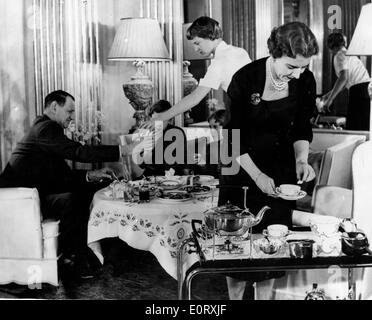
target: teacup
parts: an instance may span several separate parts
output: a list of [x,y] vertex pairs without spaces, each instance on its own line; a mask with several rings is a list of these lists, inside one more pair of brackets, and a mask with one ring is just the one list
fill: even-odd
[[315,220],[317,219],[313,219],[309,222],[312,232],[329,237],[337,233],[339,229],[340,224],[340,220],[335,218],[331,218],[329,219],[325,219],[317,221]]
[[280,184],[280,192],[285,195],[292,196],[299,195],[297,194],[301,191],[301,187],[297,185],[286,184],[282,184],[281,186]]
[[287,226],[285,225],[276,224],[272,225],[267,226],[267,230],[264,230],[264,235],[269,237],[272,238],[282,238],[286,236],[287,236],[289,231]]

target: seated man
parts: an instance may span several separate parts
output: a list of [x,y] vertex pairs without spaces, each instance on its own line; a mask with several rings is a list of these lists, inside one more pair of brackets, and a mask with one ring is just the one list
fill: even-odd
[[18,144],[0,177],[0,187],[20,187],[37,188],[40,198],[43,219],[54,218],[60,220],[60,227],[59,248],[64,257],[69,258],[76,256],[76,264],[81,276],[90,276],[91,271],[87,262],[87,255],[90,251],[87,246],[87,224],[89,217],[89,206],[95,191],[103,186],[95,183],[110,180],[115,176],[113,171],[108,168],[90,171],[80,170],[72,170],[66,163],[65,159],[81,162],[108,162],[119,161],[121,153],[120,146],[96,146],[82,145],[67,138],[64,133],[70,122],[74,118],[75,106],[74,97],[69,93],[59,90],[46,95],[44,106],[44,114],[36,118],[30,130]]
[[[145,132],[149,132],[143,139],[133,150],[133,162],[138,165],[137,171],[135,168],[133,171],[137,172],[136,176],[153,176],[158,175],[163,176],[166,170],[173,168],[175,171],[175,175],[184,175],[184,169],[190,168],[187,164],[186,150],[187,148],[186,137],[184,131],[180,128],[171,124],[170,121],[166,121],[162,122],[158,121],[162,126],[161,130],[155,130],[155,134],[147,129],[141,129]],[[169,102],[165,100],[160,100],[154,104],[149,111],[149,116],[152,117],[154,113],[160,114],[172,108]]]

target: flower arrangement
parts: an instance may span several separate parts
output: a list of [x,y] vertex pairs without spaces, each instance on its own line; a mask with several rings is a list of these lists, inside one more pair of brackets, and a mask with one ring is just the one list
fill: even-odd
[[209,114],[212,114],[218,110],[223,109],[224,109],[224,105],[223,107],[218,100],[214,98],[207,100],[207,105],[209,110]]
[[92,115],[90,120],[84,124],[80,121],[76,127],[75,121],[71,121],[67,129],[67,133],[72,140],[79,142],[83,145],[88,144],[97,144],[101,143],[100,135],[101,136],[104,124],[104,114],[100,111],[96,110],[88,113]]

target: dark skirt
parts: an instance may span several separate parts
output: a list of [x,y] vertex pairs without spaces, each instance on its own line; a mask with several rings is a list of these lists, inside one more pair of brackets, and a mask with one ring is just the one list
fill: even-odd
[[[260,191],[251,179],[244,181],[239,181],[239,183],[233,183],[237,181],[234,177],[224,176],[220,176],[220,187],[218,205],[220,206],[225,204],[228,202],[243,209],[246,206],[252,214],[256,215],[265,206],[269,206],[270,208],[264,215],[261,222],[257,226],[253,227],[253,233],[261,233],[268,225],[275,224],[281,224],[286,225],[290,230],[292,227],[292,210],[295,209],[296,201],[288,201],[278,198],[274,198],[266,195]],[[244,205],[244,192],[242,188],[244,186],[248,186],[246,201]]]
[[349,100],[348,105],[346,125],[346,129],[348,130],[369,131],[370,121],[370,105],[371,101],[368,92],[368,87],[369,83],[367,82],[350,87],[349,94]]

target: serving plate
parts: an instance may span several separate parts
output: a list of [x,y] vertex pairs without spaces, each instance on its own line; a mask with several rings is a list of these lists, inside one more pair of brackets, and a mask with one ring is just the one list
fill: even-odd
[[281,193],[280,189],[278,186],[275,190],[276,192],[274,196],[281,198],[285,200],[298,200],[303,198],[308,194],[305,191],[301,190],[298,194],[294,195],[288,195]]
[[160,196],[156,199],[164,203],[179,203],[187,201],[192,200],[192,196],[189,194],[185,192],[179,191],[176,191],[172,192],[165,192]]
[[174,181],[181,182],[182,178],[182,176],[175,175],[173,176],[149,176],[148,178],[151,183],[161,183],[165,181]]
[[204,195],[208,194],[213,190],[208,186],[200,185],[196,185],[192,186],[188,185],[190,186],[184,186],[179,189],[188,193],[190,193],[196,195]]

